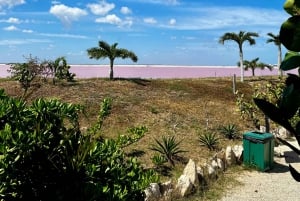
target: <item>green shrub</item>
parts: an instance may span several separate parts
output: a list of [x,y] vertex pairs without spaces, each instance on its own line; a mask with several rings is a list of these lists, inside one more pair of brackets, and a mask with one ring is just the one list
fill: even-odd
[[206,132],[203,134],[199,135],[199,139],[200,145],[205,146],[211,150],[215,150],[217,147],[219,143],[219,139],[216,135],[216,134],[210,132]]
[[151,159],[154,165],[158,167],[162,165],[166,162],[167,162],[167,160],[163,155],[159,154],[154,154],[154,155]]
[[177,154],[187,152],[181,149],[180,150],[180,145],[181,141],[177,142],[174,136],[170,137],[163,136],[162,138],[162,142],[156,139],[155,140],[156,143],[151,145],[150,149],[159,153],[173,166],[175,166],[175,158],[179,155]]
[[117,144],[121,147],[125,147],[136,142],[141,139],[148,130],[146,126],[139,126],[135,127],[131,127],[127,129],[127,134],[123,134],[118,136],[117,140]]
[[224,135],[226,138],[231,140],[234,139],[238,139],[240,138],[238,129],[236,125],[234,124],[229,124],[225,126],[222,126],[218,129],[220,133]]
[[23,101],[6,96],[3,90],[0,90],[0,200],[41,200],[45,201],[60,200],[86,201],[93,200],[143,200],[143,195],[142,191],[152,182],[157,182],[158,179],[152,170],[144,170],[134,158],[127,158],[123,152],[114,140],[100,140],[87,133],[81,133],[78,118],[78,117],[83,108],[78,105],[63,103],[57,100],[48,100],[40,99],[36,100],[30,105]]

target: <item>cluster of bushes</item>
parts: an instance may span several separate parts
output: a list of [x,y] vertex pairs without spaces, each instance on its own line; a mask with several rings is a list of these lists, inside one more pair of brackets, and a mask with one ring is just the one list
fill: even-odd
[[[20,99],[10,97],[5,94],[4,90],[0,90],[0,200],[79,200],[143,200],[143,190],[152,182],[157,182],[158,178],[152,170],[144,170],[135,158],[126,157],[118,143],[114,140],[96,138],[94,133],[99,131],[104,118],[109,114],[109,104],[101,103],[97,124],[85,132],[81,131],[78,116],[83,110],[82,106],[73,104],[63,103],[57,100],[38,99],[29,104]],[[140,135],[142,128],[129,131]]]
[[13,79],[18,81],[26,93],[29,88],[34,84],[41,80],[47,80],[48,77],[52,78],[52,83],[55,84],[57,80],[65,80],[69,82],[74,80],[76,75],[69,72],[70,67],[67,63],[66,59],[64,57],[60,57],[53,61],[48,60],[41,61],[37,58],[30,56],[25,63],[14,63],[10,64],[10,69],[7,71],[10,72]]

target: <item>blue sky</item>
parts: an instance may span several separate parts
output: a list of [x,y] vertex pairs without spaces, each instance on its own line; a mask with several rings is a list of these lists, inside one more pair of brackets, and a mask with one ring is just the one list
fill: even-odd
[[[256,39],[256,46],[250,46],[245,42],[244,47],[244,59],[251,60],[259,56],[261,62],[276,64],[277,60],[277,47],[273,44],[266,44],[268,31],[277,35],[282,22],[289,18],[282,8],[284,0],[184,0],[64,0],[60,1],[32,0],[0,0],[0,63],[17,62],[24,62],[26,57],[31,55],[40,59],[54,59],[61,56],[65,56],[69,64],[107,64],[108,60],[91,60],[87,55],[87,49],[98,45],[98,40],[103,40],[111,44],[117,42],[119,47],[134,51],[139,59],[138,64],[192,65],[235,65],[239,59],[237,43],[226,41],[224,46],[218,43],[220,36],[227,32],[239,32],[240,30],[259,33],[260,37]],[[131,60],[116,60],[116,64],[131,64]]]

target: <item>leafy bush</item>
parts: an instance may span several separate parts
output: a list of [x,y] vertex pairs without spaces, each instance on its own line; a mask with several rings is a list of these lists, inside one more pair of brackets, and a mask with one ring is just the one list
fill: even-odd
[[231,140],[233,139],[237,139],[240,138],[237,126],[234,124],[229,124],[225,126],[221,126],[219,129],[220,133],[224,135],[227,138]]
[[158,179],[152,170],[144,170],[134,158],[126,158],[123,152],[114,140],[98,140],[94,136],[87,133],[81,133],[78,118],[79,114],[82,110],[82,106],[71,104],[63,103],[57,100],[48,100],[40,99],[36,100],[30,105],[21,100],[6,96],[3,90],[0,90],[0,200],[72,200],[76,201],[89,200],[141,200],[143,196],[142,190],[149,185],[150,182],[157,182]]
[[164,164],[164,163],[168,161],[166,159],[163,155],[159,154],[156,154],[151,158],[154,165],[156,166],[160,166]]
[[136,142],[141,139],[148,130],[146,126],[139,126],[135,127],[131,127],[127,129],[127,134],[123,135],[119,135],[117,140],[117,144],[121,147],[125,147],[130,145],[131,144]]
[[150,149],[154,151],[158,152],[173,166],[175,166],[175,158],[179,155],[177,154],[187,152],[181,149],[180,150],[180,145],[181,141],[177,142],[174,136],[170,137],[163,136],[162,138],[162,142],[156,139],[155,140],[156,143],[151,145]]
[[219,143],[219,139],[216,135],[216,134],[210,132],[206,132],[203,134],[199,135],[199,139],[200,145],[205,146],[211,150],[215,150],[217,147]]
[[58,57],[54,62],[50,61],[48,64],[49,68],[51,72],[51,76],[53,77],[53,84],[55,84],[56,80],[56,79],[61,80],[66,80],[69,82],[74,81],[74,77],[77,76],[73,73],[71,73],[69,72],[70,66],[68,65],[66,60],[65,57]]
[[14,63],[10,64],[10,68],[7,72],[11,73],[11,77],[19,82],[21,86],[24,90],[24,96],[27,91],[32,85],[34,81],[38,82],[42,78],[46,79],[49,76],[53,78],[53,84],[55,84],[55,80],[61,80],[74,81],[75,74],[69,72],[70,67],[67,63],[66,59],[64,57],[60,57],[53,61],[46,61],[46,60],[41,62],[37,57],[33,58],[30,54],[29,58],[26,58],[27,61],[24,63]]

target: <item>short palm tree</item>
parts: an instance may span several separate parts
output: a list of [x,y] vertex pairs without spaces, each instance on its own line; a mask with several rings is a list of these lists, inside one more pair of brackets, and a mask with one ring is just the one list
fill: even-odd
[[279,35],[274,35],[273,33],[269,33],[267,34],[270,38],[265,42],[270,43],[274,43],[278,48],[278,62],[277,60],[278,73],[281,77],[282,75],[282,70],[280,70],[280,68],[282,60],[282,53],[281,44],[280,40]]
[[117,58],[123,58],[121,59],[129,58],[134,62],[138,62],[138,58],[135,54],[135,53],[126,49],[121,48],[117,48],[118,43],[113,43],[115,44],[110,45],[104,41],[99,41],[99,47],[94,47],[87,50],[87,52],[90,58],[99,59],[109,58],[110,62],[110,79],[113,79],[114,77],[114,70],[113,72],[114,60]]
[[[246,60],[243,61],[243,65],[246,71],[249,69],[251,69],[252,73],[252,76],[255,76],[255,69],[259,68],[262,69],[269,68],[267,69],[272,70],[273,68],[273,66],[271,65],[260,62],[258,62],[259,60],[259,58],[256,58],[250,61]],[[239,61],[238,64],[239,65],[240,65]]]
[[229,32],[231,33],[226,33],[222,36],[220,37],[219,42],[219,43],[224,44],[225,41],[231,40],[236,42],[237,44],[238,42],[240,60],[241,76],[241,82],[245,81],[244,80],[244,76],[243,57],[243,43],[246,41],[248,41],[250,45],[254,45],[256,42],[254,38],[252,37],[256,37],[260,36],[256,33],[252,32],[248,32],[240,31],[239,33]]

